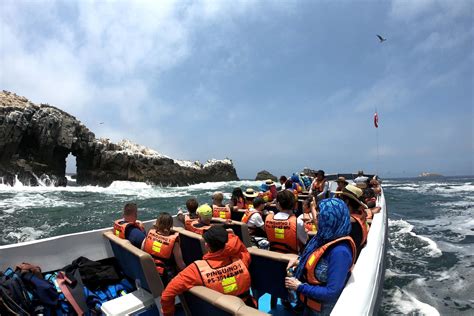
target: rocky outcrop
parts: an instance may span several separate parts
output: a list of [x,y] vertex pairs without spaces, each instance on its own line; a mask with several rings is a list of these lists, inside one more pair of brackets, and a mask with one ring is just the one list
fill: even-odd
[[73,116],[57,108],[46,104],[36,105],[24,98],[3,90],[0,94],[0,175],[4,182],[12,184],[16,175],[22,183],[37,184],[39,178],[50,179],[57,185],[65,185],[67,182],[65,177],[66,157],[71,153],[76,156],[77,172],[77,184],[82,185],[107,185],[116,180],[142,181],[166,185],[183,185],[208,181],[220,181],[239,180],[231,160],[210,160],[204,165],[198,162],[181,161],[173,159],[148,148],[125,141],[115,144],[103,139],[96,139],[92,132]]
[[263,171],[258,172],[255,179],[256,181],[263,180],[272,179],[270,180],[276,181],[278,180],[276,176],[275,176],[269,172],[265,170],[261,170]]

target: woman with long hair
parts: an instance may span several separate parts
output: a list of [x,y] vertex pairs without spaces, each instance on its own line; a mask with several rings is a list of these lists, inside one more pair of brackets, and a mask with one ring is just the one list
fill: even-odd
[[287,268],[296,267],[292,277],[285,280],[285,284],[288,289],[296,291],[300,300],[304,305],[304,315],[329,315],[343,290],[355,260],[356,247],[353,240],[349,235],[351,231],[351,225],[348,206],[341,200],[336,198],[331,198],[319,201],[318,228],[317,235],[309,241],[299,260],[291,260]]

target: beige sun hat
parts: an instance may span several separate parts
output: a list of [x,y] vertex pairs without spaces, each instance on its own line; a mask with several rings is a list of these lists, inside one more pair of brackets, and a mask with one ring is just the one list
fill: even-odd
[[243,193],[244,196],[250,198],[254,198],[258,196],[258,193],[254,191],[255,190],[251,188],[247,188]]
[[275,182],[273,180],[269,179],[268,178],[265,182],[266,185],[270,186],[275,185]]
[[368,208],[366,204],[365,204],[360,200],[361,196],[362,198],[363,192],[361,189],[354,185],[348,183],[342,191],[338,191],[334,192],[337,194],[341,194],[348,197],[352,199],[358,203],[365,208]]

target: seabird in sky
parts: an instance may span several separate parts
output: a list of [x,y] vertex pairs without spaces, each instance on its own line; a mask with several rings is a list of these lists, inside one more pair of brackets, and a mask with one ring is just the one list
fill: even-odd
[[383,36],[377,34],[376,36],[377,36],[380,41],[381,44],[383,42],[386,41],[386,39],[382,37]]

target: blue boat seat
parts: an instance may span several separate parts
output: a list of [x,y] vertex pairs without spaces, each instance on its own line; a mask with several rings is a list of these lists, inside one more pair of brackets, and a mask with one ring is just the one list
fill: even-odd
[[224,224],[226,228],[231,228],[234,233],[243,243],[246,247],[250,247],[251,246],[250,237],[247,224],[244,223],[239,221],[235,221],[233,220],[231,224],[227,224],[226,221],[228,220],[217,218],[213,218],[211,222],[214,223],[219,223]]
[[183,306],[187,315],[204,315],[221,316],[233,315],[248,316],[255,315],[259,316],[268,314],[251,307],[245,305],[245,303],[238,297],[230,295],[226,295],[203,286],[196,286],[184,293],[184,298],[185,298]]
[[285,286],[285,278],[287,274],[287,266],[289,261],[293,258],[297,258],[297,255],[293,254],[284,254],[272,251],[260,249],[253,247],[248,248],[248,250],[251,255],[251,263],[249,269],[251,276],[251,286],[253,294],[256,299],[267,293],[277,298],[288,298],[288,292]]
[[121,269],[126,276],[133,280],[139,280],[142,288],[143,288],[152,294],[154,298],[160,297],[164,287],[160,276],[156,270],[155,264],[150,254],[147,253],[131,244],[128,240],[120,238],[114,235],[112,231],[106,231],[103,236],[109,240],[113,253]]
[[178,229],[174,229],[179,232],[180,246],[183,258],[184,264],[188,265],[194,262],[194,261],[202,259],[203,255],[207,252],[205,248],[204,241],[202,236],[193,232],[183,229]]

